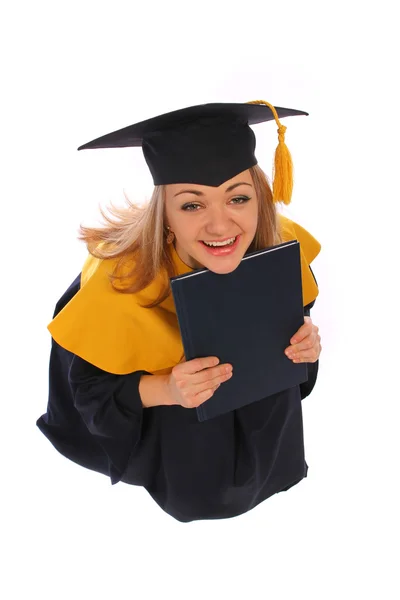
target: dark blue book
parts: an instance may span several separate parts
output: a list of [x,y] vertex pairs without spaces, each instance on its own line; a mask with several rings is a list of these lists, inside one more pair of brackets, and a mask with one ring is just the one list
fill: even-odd
[[233,364],[233,377],[219,386],[211,398],[196,409],[199,421],[206,420],[261,400],[268,401],[268,396],[300,384],[307,380],[307,365],[303,363],[295,364],[284,353],[285,348],[290,345],[290,340],[304,322],[299,242],[295,240],[245,255],[237,269],[229,274],[216,274],[204,268],[170,279],[186,360],[199,357],[216,356],[223,363]]

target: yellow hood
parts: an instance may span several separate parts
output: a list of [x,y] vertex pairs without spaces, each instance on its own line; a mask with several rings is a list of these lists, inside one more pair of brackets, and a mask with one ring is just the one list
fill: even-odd
[[[63,348],[106,371],[117,374],[125,374],[140,370],[145,370],[152,373],[168,372],[184,357],[184,353],[172,294],[159,306],[149,309],[143,308],[140,304],[154,299],[158,296],[162,283],[161,279],[157,279],[143,291],[137,294],[120,293],[112,288],[108,275],[114,270],[115,260],[101,260],[89,255],[82,269],[81,288],[49,325],[48,328],[54,340]],[[296,239],[300,242],[303,295],[303,302],[306,306],[318,296],[318,289],[310,270],[309,265],[320,252],[320,244],[313,236],[298,224],[279,214],[283,241]],[[173,258],[179,275],[192,270],[183,263],[172,246]]]

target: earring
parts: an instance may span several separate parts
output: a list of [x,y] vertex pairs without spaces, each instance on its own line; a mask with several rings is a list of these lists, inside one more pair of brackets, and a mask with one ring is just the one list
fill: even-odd
[[167,244],[172,244],[173,240],[174,242],[175,237],[174,233],[170,230],[170,227],[167,227],[168,232],[167,239],[166,237]]

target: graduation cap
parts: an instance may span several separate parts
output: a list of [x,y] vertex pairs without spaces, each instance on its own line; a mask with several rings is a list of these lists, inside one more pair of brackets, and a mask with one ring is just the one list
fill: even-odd
[[243,104],[215,103],[198,105],[167,113],[132,125],[105,135],[81,146],[77,149],[115,148],[141,146],[155,185],[178,183],[193,183],[211,186],[217,186],[257,164],[257,160],[254,154],[256,142],[254,133],[250,126],[259,123],[275,119],[278,126],[279,143],[276,151],[273,184],[274,201],[290,202],[293,181],[291,156],[285,144],[285,128],[278,119],[290,116],[309,115],[304,111],[275,107],[261,99]]

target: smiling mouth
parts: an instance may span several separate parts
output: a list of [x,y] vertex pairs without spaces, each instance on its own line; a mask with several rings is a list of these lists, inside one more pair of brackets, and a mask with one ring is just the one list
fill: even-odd
[[222,241],[210,241],[210,242],[202,240],[201,244],[202,243],[206,246],[211,248],[215,248],[228,247],[233,245],[236,241],[238,236],[235,236]]

